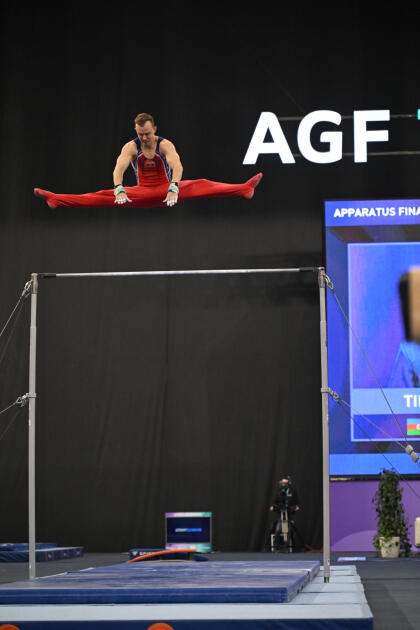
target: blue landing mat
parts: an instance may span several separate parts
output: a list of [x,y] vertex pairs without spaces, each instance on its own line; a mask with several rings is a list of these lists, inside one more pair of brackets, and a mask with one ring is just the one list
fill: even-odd
[[[29,543],[0,543],[0,551],[19,551],[24,550],[29,551]],[[42,549],[54,547],[58,547],[57,542],[52,542],[42,543],[38,542],[35,546],[36,549]]]
[[0,586],[0,604],[132,604],[227,603],[289,603],[320,571],[319,561],[254,562],[216,562],[194,563],[160,561],[155,563],[127,563],[101,567],[7,584]]
[[0,624],[13,624],[20,630],[153,630],[248,630],[373,630],[373,616],[366,600],[356,567],[337,567],[331,566],[331,583],[322,582],[322,566],[318,575],[289,603],[234,603],[158,604],[50,605],[0,605]]

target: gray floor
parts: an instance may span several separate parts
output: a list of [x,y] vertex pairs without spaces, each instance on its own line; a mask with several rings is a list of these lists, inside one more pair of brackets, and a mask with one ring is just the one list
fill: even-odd
[[[420,630],[420,553],[409,558],[383,559],[372,553],[360,552],[351,554],[331,553],[331,564],[345,565],[345,562],[338,562],[339,557],[348,556],[352,558],[356,556],[364,556],[366,561],[349,560],[349,564],[355,565],[362,582],[367,600],[374,617],[374,630]],[[86,553],[82,558],[36,563],[36,576],[52,575],[68,571],[75,571],[89,567],[109,565],[124,562],[128,559],[128,553]],[[212,561],[259,560],[269,561],[286,560],[318,560],[323,563],[323,554],[310,552],[286,554],[258,553],[228,553],[216,552],[207,555]],[[24,563],[0,563],[0,583],[6,583],[28,579],[28,565]]]

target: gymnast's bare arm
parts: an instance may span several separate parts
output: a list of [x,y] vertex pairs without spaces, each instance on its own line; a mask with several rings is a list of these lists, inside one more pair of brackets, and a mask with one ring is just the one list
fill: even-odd
[[[172,170],[172,182],[176,182],[179,183],[182,177],[183,169],[181,161],[173,143],[166,139],[161,141],[160,150]],[[178,202],[178,192],[169,190],[165,199],[164,200],[168,206],[171,206]]]
[[[130,141],[124,145],[118,158],[117,159],[113,174],[114,188],[123,184],[123,176],[128,167],[137,154],[137,149],[134,141]],[[131,201],[124,190],[116,194],[115,203],[119,204],[123,204]]]

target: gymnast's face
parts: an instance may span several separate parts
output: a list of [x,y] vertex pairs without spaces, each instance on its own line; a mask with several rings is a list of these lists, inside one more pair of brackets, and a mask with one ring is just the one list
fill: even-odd
[[147,148],[153,146],[155,134],[157,127],[152,125],[150,121],[146,121],[146,122],[143,126],[135,125],[135,129],[143,147]]

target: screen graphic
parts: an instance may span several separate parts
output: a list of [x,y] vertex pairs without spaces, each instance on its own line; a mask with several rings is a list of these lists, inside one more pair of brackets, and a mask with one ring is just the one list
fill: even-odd
[[208,552],[212,550],[211,533],[211,522],[212,512],[169,512],[165,513],[166,529],[166,549],[189,548],[193,548],[199,552]]
[[326,272],[334,286],[335,295],[327,289],[328,376],[330,389],[336,392],[344,402],[338,403],[330,398],[330,475],[337,476],[378,475],[383,468],[394,468],[402,475],[420,475],[420,469],[402,449],[408,439],[416,451],[420,448],[420,345],[406,341],[399,290],[399,280],[411,267],[420,266],[420,200],[403,200],[331,201],[325,202],[325,238]]

